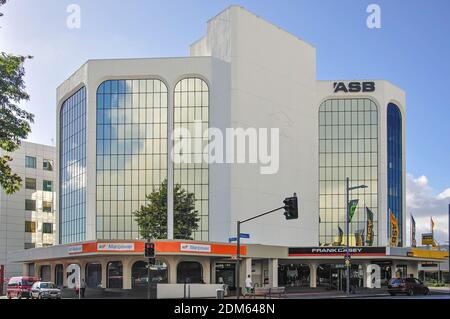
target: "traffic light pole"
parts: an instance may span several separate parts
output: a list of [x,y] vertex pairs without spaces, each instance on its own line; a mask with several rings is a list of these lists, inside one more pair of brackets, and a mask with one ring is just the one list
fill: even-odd
[[147,274],[147,299],[151,299],[151,294],[150,277],[150,273],[151,259],[149,258],[148,257]]
[[237,220],[237,226],[236,235],[237,245],[236,258],[237,256],[236,265],[236,271],[235,269],[236,277],[236,296],[238,300],[240,297],[240,232],[241,224],[256,219],[274,212],[285,208],[285,206],[281,207],[277,208],[259,215],[250,218],[242,221]]

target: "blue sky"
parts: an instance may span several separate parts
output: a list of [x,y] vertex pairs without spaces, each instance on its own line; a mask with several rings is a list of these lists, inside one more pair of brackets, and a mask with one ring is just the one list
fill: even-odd
[[[450,125],[446,124],[450,116],[450,109],[447,97],[450,69],[450,0],[370,0],[329,0],[233,1],[175,0],[155,1],[141,0],[119,1],[95,0],[44,0],[38,1],[22,0],[10,1],[3,9],[5,16],[0,19],[0,51],[33,55],[34,59],[27,63],[27,85],[32,100],[24,106],[37,115],[30,141],[49,144],[55,139],[55,88],[89,58],[184,56],[188,54],[188,45],[204,35],[207,20],[231,4],[238,4],[310,43],[318,49],[318,79],[386,79],[399,86],[407,92],[407,167],[410,195],[417,205],[410,206],[419,215],[434,214],[441,216],[443,222],[447,211],[443,201],[450,202]],[[368,29],[366,8],[372,2],[381,6],[382,29]],[[73,3],[81,6],[81,29],[66,28],[67,6]],[[444,233],[447,226],[443,224],[441,228]]]

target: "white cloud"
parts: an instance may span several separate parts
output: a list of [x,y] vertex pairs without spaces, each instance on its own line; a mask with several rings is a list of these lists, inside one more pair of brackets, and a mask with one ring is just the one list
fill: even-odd
[[450,187],[440,193],[437,192],[430,186],[428,178],[425,176],[415,177],[411,174],[407,174],[406,181],[406,203],[408,215],[407,220],[407,232],[408,236],[407,241],[409,245],[410,239],[410,221],[409,214],[413,215],[416,222],[416,239],[418,244],[420,244],[421,234],[426,233],[431,231],[430,221],[430,217],[432,217],[435,223],[435,239],[440,242],[443,243],[448,240],[448,206],[450,202]]

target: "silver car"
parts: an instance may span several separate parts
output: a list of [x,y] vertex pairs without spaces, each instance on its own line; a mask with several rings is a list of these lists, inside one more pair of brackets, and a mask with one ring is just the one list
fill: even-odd
[[55,284],[51,282],[45,282],[39,281],[34,283],[31,289],[31,297],[32,299],[36,298],[39,299],[61,299],[61,289],[57,288]]

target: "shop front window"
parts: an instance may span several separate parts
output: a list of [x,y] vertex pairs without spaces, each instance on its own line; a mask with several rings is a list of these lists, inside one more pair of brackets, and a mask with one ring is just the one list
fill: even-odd
[[123,267],[122,262],[119,261],[116,261],[108,263],[108,280],[107,278],[108,284],[108,288],[117,288],[122,289],[123,287]]
[[[143,287],[147,287],[148,281],[148,271],[147,267],[148,263],[147,261],[138,261],[133,264],[132,269],[132,287],[135,288]],[[168,283],[167,265],[162,262],[157,260],[150,268],[150,283]]]
[[100,263],[88,263],[86,266],[86,283],[88,287],[93,288],[97,288],[102,285],[102,267]]
[[196,262],[184,261],[186,262],[180,262],[177,267],[177,283],[203,283],[203,271],[202,267],[200,263]]
[[51,281],[51,267],[48,265],[43,265],[45,266],[41,266],[40,271],[40,280],[43,281]]
[[55,267],[55,285],[58,287],[62,287],[63,285],[63,280],[64,276],[63,265],[61,264],[57,264]]

